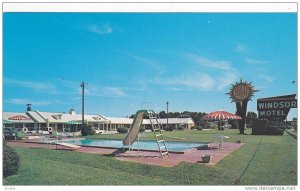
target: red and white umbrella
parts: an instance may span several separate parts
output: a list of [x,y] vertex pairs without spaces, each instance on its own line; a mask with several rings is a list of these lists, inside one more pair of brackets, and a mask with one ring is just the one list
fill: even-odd
[[10,117],[9,116],[8,120],[20,120],[18,121],[23,120],[31,120],[31,118],[26,117],[22,115],[18,115]]
[[222,110],[218,110],[220,111],[216,111],[206,115],[202,117],[203,119],[208,120],[227,120],[230,119],[239,120],[243,119],[239,116]]

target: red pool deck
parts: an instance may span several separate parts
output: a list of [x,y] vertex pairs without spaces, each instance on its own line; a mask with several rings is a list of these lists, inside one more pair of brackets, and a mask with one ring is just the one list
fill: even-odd
[[[117,160],[135,162],[143,164],[155,165],[167,167],[172,167],[177,165],[182,162],[195,163],[203,164],[208,165],[214,165],[216,164],[225,157],[231,153],[239,149],[244,143],[236,143],[224,142],[221,150],[216,149],[202,150],[192,149],[191,152],[185,153],[186,154],[169,153],[169,157],[161,158],[159,152],[139,151],[134,151],[118,152],[121,150],[115,149],[102,148],[88,147],[82,147],[74,152],[88,153],[101,154],[109,154],[114,156]],[[33,148],[37,148],[56,149],[55,145],[35,143],[26,143],[19,141],[9,141],[7,144],[11,146],[26,147]],[[212,159],[210,163],[202,163],[202,158],[201,160],[202,155],[211,155]]]

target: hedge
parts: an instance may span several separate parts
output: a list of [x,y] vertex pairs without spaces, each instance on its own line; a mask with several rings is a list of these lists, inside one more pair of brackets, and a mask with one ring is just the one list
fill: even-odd
[[20,164],[20,157],[14,149],[5,144],[3,144],[3,177],[11,176],[12,175],[17,174]]

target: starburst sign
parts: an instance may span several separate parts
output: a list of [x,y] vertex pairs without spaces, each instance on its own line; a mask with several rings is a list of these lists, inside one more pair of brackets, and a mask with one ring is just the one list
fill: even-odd
[[240,82],[236,82],[234,85],[233,83],[229,93],[227,93],[230,97],[232,100],[232,102],[236,102],[247,101],[252,100],[252,96],[253,97],[255,92],[257,92],[260,90],[255,90],[251,82],[243,81],[241,78]]

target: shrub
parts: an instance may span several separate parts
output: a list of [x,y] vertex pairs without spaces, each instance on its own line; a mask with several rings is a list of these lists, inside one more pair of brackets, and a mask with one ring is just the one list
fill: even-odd
[[145,132],[145,128],[140,128],[139,132],[142,132],[140,133]]
[[204,129],[200,126],[196,126],[198,127],[195,129],[199,130],[203,130]]
[[14,149],[5,144],[3,146],[3,175],[4,179],[5,177],[13,175],[17,173],[20,165],[20,161],[19,163],[20,158],[19,156]]
[[186,129],[182,126],[178,126],[177,129],[182,131],[182,130]]
[[89,133],[89,135],[95,135],[96,133],[96,132],[93,128]]
[[125,127],[119,127],[117,130],[117,132],[122,133],[127,133],[128,131],[129,130]]
[[197,129],[197,127],[196,126],[192,126],[191,129],[192,130]]
[[83,126],[81,129],[81,132],[82,136],[93,135],[95,134],[95,130],[93,130],[91,126],[85,126],[87,125]]
[[220,127],[220,130],[224,130],[224,127]]

